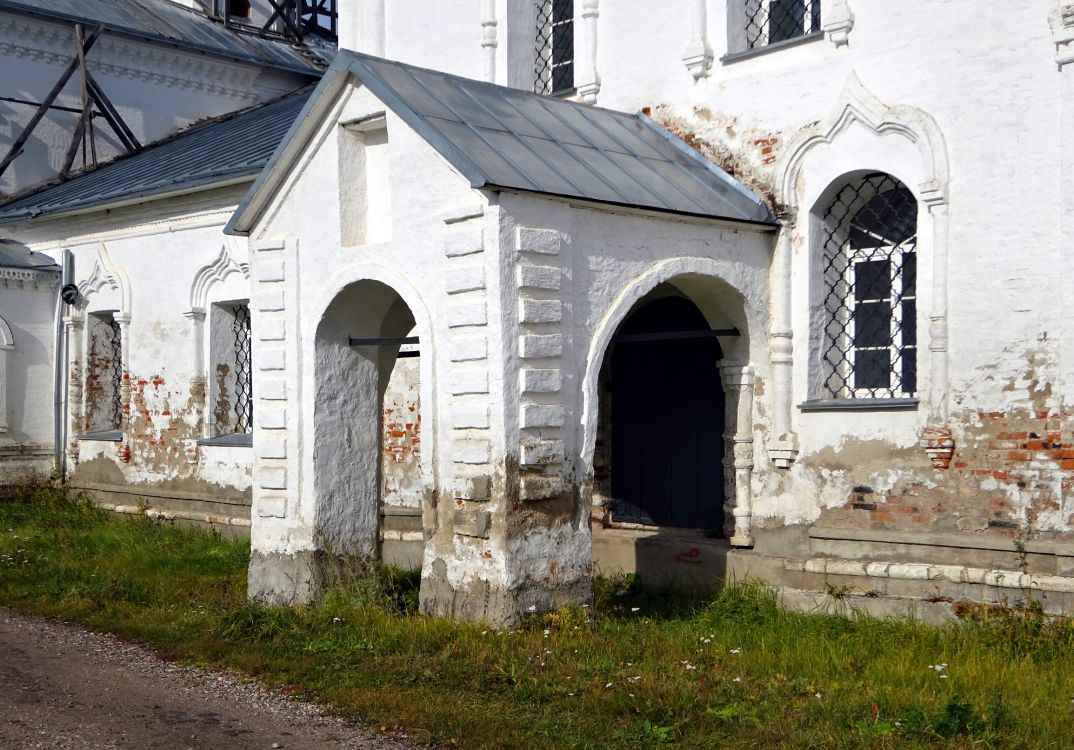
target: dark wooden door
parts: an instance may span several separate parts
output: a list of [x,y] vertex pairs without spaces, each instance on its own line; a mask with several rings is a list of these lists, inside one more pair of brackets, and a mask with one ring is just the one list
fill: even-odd
[[[620,520],[668,526],[723,530],[723,463],[724,395],[717,365],[723,354],[714,337],[614,344],[611,375],[612,491],[614,514]],[[622,325],[619,334],[708,330],[707,322],[692,303],[682,298],[667,298],[648,303]]]

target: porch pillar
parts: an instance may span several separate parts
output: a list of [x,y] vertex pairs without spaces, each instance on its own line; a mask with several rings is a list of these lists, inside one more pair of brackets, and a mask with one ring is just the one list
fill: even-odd
[[737,547],[751,547],[753,543],[751,528],[752,507],[751,488],[751,477],[754,464],[752,427],[754,376],[752,370],[748,365],[728,364],[720,367],[725,396],[726,414],[724,438],[725,448],[723,463],[725,487],[725,517],[733,520],[731,544]]

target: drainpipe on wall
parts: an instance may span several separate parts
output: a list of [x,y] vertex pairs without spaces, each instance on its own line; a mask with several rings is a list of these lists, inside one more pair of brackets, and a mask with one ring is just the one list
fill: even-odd
[[65,479],[65,468],[66,422],[67,380],[65,376],[66,350],[67,339],[64,321],[64,303],[61,295],[63,287],[71,282],[73,275],[73,257],[70,249],[63,249],[61,261],[61,280],[56,296],[54,350],[54,445],[53,474],[62,481]]

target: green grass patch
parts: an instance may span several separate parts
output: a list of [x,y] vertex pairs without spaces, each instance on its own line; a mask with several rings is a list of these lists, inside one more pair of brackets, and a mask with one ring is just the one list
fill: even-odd
[[171,657],[202,665],[227,667],[335,707],[346,716],[377,726],[403,728],[424,742],[473,748],[640,748],[658,746],[760,748],[1070,748],[1074,743],[1074,624],[1031,609],[969,607],[964,621],[938,629],[908,622],[804,615],[781,610],[771,592],[758,585],[732,585],[704,601],[647,595],[628,579],[598,580],[592,607],[558,610],[509,631],[422,617],[416,613],[417,576],[369,566],[317,606],[284,609],[251,605],[244,600],[248,545],[201,532],[108,516],[86,502],[70,502],[57,490],[46,486],[24,489],[0,504],[0,606],[77,621],[151,645]]

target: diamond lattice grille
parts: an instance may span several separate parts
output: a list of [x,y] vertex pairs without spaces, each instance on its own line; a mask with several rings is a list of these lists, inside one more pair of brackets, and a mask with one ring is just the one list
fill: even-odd
[[823,282],[825,315],[823,364],[825,375],[824,398],[894,398],[911,396],[917,391],[916,200],[907,188],[887,174],[871,174],[848,185],[839,192],[823,216]]
[[536,0],[536,18],[535,79],[534,91],[540,94],[556,94],[571,90],[573,86],[574,71],[573,4],[572,0]]
[[114,429],[120,429],[122,424],[122,385],[123,375],[122,352],[122,328],[116,320],[112,319],[108,321],[107,329],[109,338],[108,347],[111,356],[107,375],[110,386],[111,401],[109,405],[109,421]]
[[772,44],[797,38],[820,30],[821,16],[821,0],[745,0],[745,28],[747,49],[752,50]]
[[252,433],[252,411],[253,407],[252,390],[252,365],[250,313],[248,305],[237,305],[234,309],[232,327],[235,351],[235,433]]

